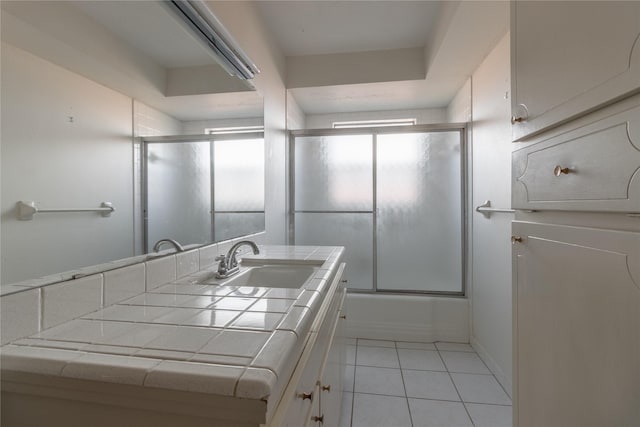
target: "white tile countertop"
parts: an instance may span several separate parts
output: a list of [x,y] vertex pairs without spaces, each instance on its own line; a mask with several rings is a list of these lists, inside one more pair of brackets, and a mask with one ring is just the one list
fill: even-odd
[[262,246],[260,255],[245,256],[244,263],[316,262],[319,267],[313,276],[299,289],[203,284],[215,271],[215,266],[160,286],[24,338],[13,341],[1,348],[2,373],[38,375],[84,380],[253,399],[267,399],[283,387],[278,381],[286,381],[302,350],[303,344],[343,254],[343,247]]

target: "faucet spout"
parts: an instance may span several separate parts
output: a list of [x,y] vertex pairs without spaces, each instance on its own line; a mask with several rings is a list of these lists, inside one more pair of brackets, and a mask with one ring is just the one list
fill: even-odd
[[237,273],[239,269],[237,258],[237,253],[240,248],[245,245],[250,246],[254,254],[256,255],[260,253],[258,246],[253,241],[241,241],[234,244],[228,252],[226,256],[222,255],[215,259],[220,261],[218,268],[217,277],[220,278],[227,278]]
[[184,252],[184,248],[175,240],[171,239],[162,239],[155,243],[155,244],[153,248],[154,252],[159,252],[162,245],[166,243],[170,244],[175,248],[177,252]]

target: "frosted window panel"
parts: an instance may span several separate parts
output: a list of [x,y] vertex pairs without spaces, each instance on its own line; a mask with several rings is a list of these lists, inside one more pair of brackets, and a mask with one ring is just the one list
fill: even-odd
[[263,211],[258,213],[215,213],[214,217],[215,225],[215,240],[218,241],[226,240],[246,235],[264,231],[265,227],[265,221]]
[[181,142],[177,143],[169,143],[147,144],[147,226],[148,246],[145,250],[149,251],[156,241],[165,238],[172,238],[184,245],[210,242],[212,237],[211,222],[211,166],[209,142],[198,142],[188,143]]
[[215,211],[259,211],[264,210],[264,139],[258,139],[242,140],[214,141],[214,167]]
[[349,288],[364,289],[372,290],[373,286],[373,219],[372,214],[362,213],[295,213],[295,245],[302,245],[345,246],[346,276]]
[[348,136],[330,136],[296,137],[295,142],[295,210],[328,211],[372,211],[373,190],[372,141],[372,135],[350,135]]
[[462,292],[462,203],[460,137],[459,132],[442,132],[438,133],[415,133],[392,135],[379,135],[377,142],[377,268],[377,287],[381,290],[404,290]]

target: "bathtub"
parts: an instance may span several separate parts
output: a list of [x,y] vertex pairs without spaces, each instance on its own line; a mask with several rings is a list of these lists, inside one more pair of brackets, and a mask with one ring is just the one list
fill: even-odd
[[414,295],[397,295],[349,293],[346,299],[346,337],[388,340],[426,342],[444,341],[468,343],[470,334],[469,315],[469,301],[465,298],[441,297]]

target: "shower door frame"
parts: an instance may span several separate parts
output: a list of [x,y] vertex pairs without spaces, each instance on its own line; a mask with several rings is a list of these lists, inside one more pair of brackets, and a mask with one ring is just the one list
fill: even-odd
[[[289,131],[289,135],[287,155],[288,178],[287,199],[288,204],[287,211],[288,244],[295,244],[295,213],[368,213],[372,214],[373,245],[372,250],[372,289],[366,289],[348,288],[348,292],[366,294],[397,294],[404,295],[411,294],[456,297],[466,297],[468,271],[467,255],[468,245],[466,236],[469,228],[468,217],[469,196],[468,171],[467,123],[442,123],[434,124],[403,126],[362,127],[334,129],[317,129],[293,130]],[[461,291],[405,290],[400,289],[388,290],[379,290],[377,280],[378,273],[377,219],[378,215],[377,198],[377,141],[378,135],[386,134],[417,133],[435,133],[437,132],[458,132],[460,140],[460,164],[461,232]],[[372,134],[372,211],[307,211],[295,209],[295,138],[302,137],[337,136]]]
[[152,136],[136,138],[141,147],[140,168],[141,181],[140,181],[142,236],[142,247],[143,253],[147,253],[151,251],[149,238],[148,215],[149,204],[148,195],[148,168],[147,161],[149,149],[148,144],[177,143],[188,143],[205,142],[209,144],[210,148],[210,182],[211,186],[210,191],[210,221],[211,227],[210,238],[210,242],[217,242],[215,232],[215,213],[261,213],[266,216],[265,206],[261,211],[230,210],[224,211],[215,211],[215,167],[214,169],[215,158],[214,145],[216,141],[259,139],[263,139],[263,146],[266,147],[263,130],[257,132],[239,132],[186,135]]

